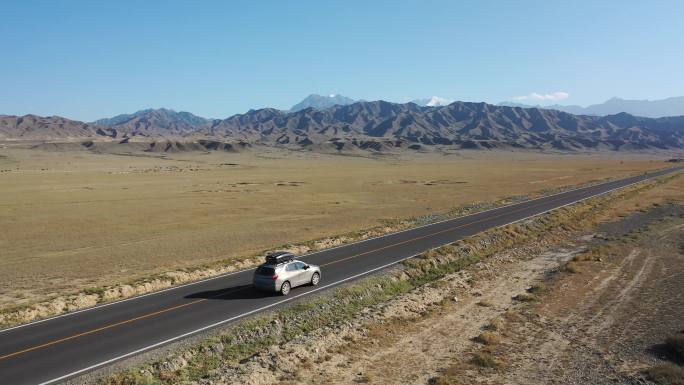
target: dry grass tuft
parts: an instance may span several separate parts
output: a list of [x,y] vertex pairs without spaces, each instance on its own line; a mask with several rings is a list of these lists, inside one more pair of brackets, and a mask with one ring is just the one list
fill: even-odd
[[485,329],[493,331],[498,331],[503,330],[504,326],[504,321],[498,318],[496,318],[491,320],[489,324],[485,326]]
[[512,323],[519,322],[524,321],[524,317],[518,313],[512,310],[508,310],[503,314],[503,318],[508,322],[514,322]]
[[522,302],[534,302],[538,300],[538,297],[533,294],[527,293],[520,293],[513,297],[514,300]]
[[491,354],[484,352],[477,352],[479,353],[474,353],[470,361],[473,365],[485,368],[496,368],[499,364]]
[[569,262],[564,266],[563,271],[573,274],[576,274],[581,272],[582,271],[577,264],[573,262]]
[[495,345],[501,342],[501,337],[497,334],[496,334],[492,332],[486,331],[475,337],[475,341],[487,345]]
[[493,303],[488,300],[484,300],[484,299],[478,302],[477,301],[477,305],[483,307],[490,307],[494,306]]
[[370,373],[366,373],[357,378],[355,382],[360,383],[369,383],[373,381],[374,380],[374,376]]
[[527,291],[528,293],[535,294],[541,294],[547,291],[548,291],[548,289],[544,283],[539,283],[532,285]]

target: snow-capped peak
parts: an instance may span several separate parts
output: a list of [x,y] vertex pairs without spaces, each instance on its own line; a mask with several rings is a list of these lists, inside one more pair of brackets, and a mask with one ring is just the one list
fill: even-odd
[[412,102],[421,106],[427,106],[431,107],[440,106],[445,106],[453,102],[454,101],[450,100],[440,97],[436,96],[432,96],[431,98],[416,99],[412,101]]

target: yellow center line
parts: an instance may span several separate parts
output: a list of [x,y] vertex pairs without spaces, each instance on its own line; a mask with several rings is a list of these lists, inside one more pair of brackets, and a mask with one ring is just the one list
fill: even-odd
[[[201,299],[187,303],[167,308],[123,321],[111,324],[67,337],[55,340],[28,348],[12,353],[6,355],[0,356],[0,360],[6,359],[43,348],[110,329],[119,326],[151,317],[182,308],[206,301],[210,299],[225,295],[234,291],[229,291],[212,297]],[[521,208],[516,210],[470,222],[443,230],[389,245],[357,254],[321,265],[326,266],[341,262],[378,251],[404,244],[450,231],[507,215],[557,201],[565,198],[565,196],[548,201],[542,202],[538,204]],[[243,286],[235,291],[245,290]]]
[[175,310],[189,306],[232,293],[246,289],[243,287],[235,290],[224,292],[214,296],[197,300],[187,303],[170,307],[126,320],[115,323],[80,333],[28,348],[12,353],[6,355],[0,356],[0,360],[9,358],[39,349],[47,347],[74,339],[92,334],[133,322],[158,315]]
[[59,339],[9,354],[0,357],[0,360],[10,358],[25,353],[53,345],[70,340],[92,334],[119,326],[164,313],[208,300],[206,299],[200,299],[195,301],[171,307],[150,313],[123,321],[118,322],[67,337]]

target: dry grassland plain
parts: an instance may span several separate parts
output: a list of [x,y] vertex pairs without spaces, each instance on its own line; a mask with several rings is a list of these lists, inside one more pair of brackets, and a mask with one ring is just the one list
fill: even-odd
[[158,273],[255,253],[289,243],[296,243],[375,226],[386,220],[440,212],[468,203],[486,201],[605,178],[626,176],[667,166],[662,157],[630,154],[575,155],[466,151],[446,156],[435,154],[396,155],[377,157],[340,156],[257,148],[245,153],[184,153],[163,156],[143,153],[126,155],[100,154],[84,151],[53,151],[0,147],[0,308],[13,307],[88,288],[115,284]]

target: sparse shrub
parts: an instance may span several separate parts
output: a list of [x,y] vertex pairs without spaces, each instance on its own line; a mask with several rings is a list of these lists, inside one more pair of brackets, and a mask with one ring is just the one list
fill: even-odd
[[538,299],[535,295],[528,293],[521,293],[513,297],[514,300],[522,302],[534,302],[538,300]]
[[161,380],[162,383],[174,383],[179,381],[179,371],[175,371],[162,370],[158,373],[157,377]]
[[472,358],[470,359],[471,364],[481,367],[488,368],[494,368],[498,366],[498,363],[492,355],[488,353],[482,352],[474,353]]
[[184,370],[187,374],[188,377],[192,380],[197,380],[206,376],[208,372],[219,367],[221,361],[220,357],[213,355],[202,354],[198,354],[194,357],[193,357],[190,363]]
[[306,357],[303,357],[301,360],[301,367],[305,369],[311,369],[313,366],[312,362]]
[[501,340],[500,336],[492,332],[486,331],[476,337],[475,340],[480,343],[487,345],[494,345],[499,344]]
[[503,329],[504,327],[504,323],[501,319],[497,318],[491,320],[489,324],[485,326],[485,329],[493,331],[498,331]]
[[581,269],[575,263],[571,262],[569,263],[567,263],[564,267],[564,271],[573,274],[580,273],[581,271]]
[[545,284],[543,283],[537,283],[530,287],[527,291],[532,294],[540,294],[545,292],[548,290]]
[[645,374],[650,380],[662,385],[684,385],[684,368],[682,367],[668,362],[668,363],[661,364],[645,370]]
[[477,301],[477,305],[483,307],[492,307],[493,305],[494,304],[489,301],[484,299],[478,302]]
[[503,316],[507,321],[512,322],[520,322],[524,319],[523,318],[520,314],[512,310],[507,310],[503,315]]
[[101,297],[102,297],[105,291],[105,289],[100,287],[96,288],[88,288],[83,291],[84,294],[89,295],[97,295]]

